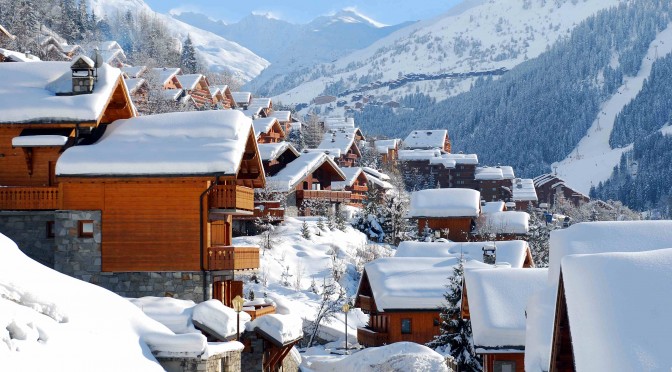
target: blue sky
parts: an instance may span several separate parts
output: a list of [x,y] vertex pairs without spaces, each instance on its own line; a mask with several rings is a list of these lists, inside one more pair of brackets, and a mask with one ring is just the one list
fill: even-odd
[[167,13],[172,9],[194,11],[208,15],[212,18],[222,20],[228,23],[232,23],[253,12],[258,13],[269,13],[275,17],[295,23],[305,23],[320,15],[328,14],[344,8],[354,8],[359,12],[379,22],[386,24],[396,24],[404,21],[426,19],[444,12],[463,0],[422,0],[418,1],[400,0],[330,0],[245,0],[241,1],[221,0],[144,0],[154,10],[163,13]]

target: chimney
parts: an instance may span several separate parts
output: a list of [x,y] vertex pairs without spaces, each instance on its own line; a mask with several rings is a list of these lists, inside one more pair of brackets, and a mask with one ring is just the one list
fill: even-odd
[[493,245],[487,245],[482,248],[483,254],[483,262],[487,264],[494,265],[496,262],[496,247],[493,243]]
[[96,74],[94,73],[95,69],[95,62],[88,57],[79,55],[81,56],[76,57],[71,64],[72,80],[72,95],[89,94],[93,93]]

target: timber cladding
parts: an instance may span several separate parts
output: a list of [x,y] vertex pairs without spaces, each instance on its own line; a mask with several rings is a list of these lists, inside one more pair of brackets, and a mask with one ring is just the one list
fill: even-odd
[[[36,147],[30,149],[31,154],[27,157],[26,150],[16,147],[12,147],[12,139],[20,135],[23,129],[22,127],[15,126],[13,127],[0,127],[0,185],[23,186],[50,186],[53,182],[53,174],[55,163],[60,155],[61,147]],[[32,172],[32,176],[29,171],[29,162]]]
[[206,179],[196,179],[169,178],[152,180],[84,180],[80,182],[69,179],[61,180],[62,210],[102,210],[102,272],[180,271],[201,271],[200,258],[200,196],[206,189],[208,184]]
[[[389,319],[388,325],[389,343],[406,341],[424,344],[432,340],[436,336],[440,334],[440,312],[437,310],[431,310],[427,311],[410,311],[406,312],[402,311],[386,312],[382,313]],[[402,322],[406,322],[410,319],[410,333],[406,333],[402,332]]]

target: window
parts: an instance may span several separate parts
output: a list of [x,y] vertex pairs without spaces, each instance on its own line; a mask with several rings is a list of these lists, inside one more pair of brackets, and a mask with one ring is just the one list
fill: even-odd
[[493,367],[494,372],[515,372],[516,368],[516,364],[515,361],[494,361],[494,369]]
[[434,318],[433,321],[433,326],[438,327],[436,326],[440,326],[440,319],[438,318]]
[[84,238],[92,238],[94,234],[94,222],[89,220],[80,220],[79,223],[79,237]]
[[312,190],[321,190],[321,184],[319,183],[313,183],[312,186]]
[[47,221],[46,224],[46,237],[49,238],[54,238],[55,236],[54,223],[56,222],[52,221]]
[[403,318],[405,319],[401,319],[401,333],[404,334],[409,334],[412,332],[411,319],[409,318]]

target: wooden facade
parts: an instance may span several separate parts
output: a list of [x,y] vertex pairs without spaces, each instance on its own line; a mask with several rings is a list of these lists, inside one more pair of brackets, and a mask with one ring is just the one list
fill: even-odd
[[296,197],[296,206],[303,210],[303,214],[310,215],[310,201],[318,201],[336,205],[349,202],[351,193],[348,191],[333,191],[331,185],[333,181],[344,181],[337,171],[327,161],[311,173],[306,175],[294,188],[294,192]]
[[366,198],[366,194],[368,191],[368,182],[365,174],[362,171],[358,176],[353,184],[345,187],[344,191],[348,191],[351,193],[348,205],[363,208],[363,203]]
[[475,219],[470,217],[456,217],[452,218],[447,217],[443,218],[418,218],[417,222],[419,235],[423,233],[427,227],[436,232],[437,230],[439,233],[439,237],[447,239],[456,242],[464,242],[469,241],[471,235],[475,227]]
[[564,180],[555,175],[549,174],[545,174],[534,179],[534,184],[538,199],[538,203],[546,203],[549,208],[553,206],[558,198],[563,198],[571,202],[576,206],[589,202],[591,198],[575,190],[567,185]]
[[355,166],[356,162],[361,158],[361,153],[355,140],[349,148],[348,148],[347,152],[341,154],[341,156],[337,160],[338,165],[341,167],[351,167]]
[[285,138],[285,134],[282,127],[277,119],[273,119],[273,122],[268,130],[262,133],[257,133],[257,139],[258,143],[262,144],[269,143],[277,143],[281,141],[281,140]]
[[520,372],[525,372],[524,361],[524,353],[480,353],[483,359],[483,372],[497,372],[501,371]]
[[562,273],[560,274],[559,287],[556,302],[556,308],[554,322],[552,346],[550,364],[550,372],[575,372],[575,368],[573,348],[571,337],[571,332],[567,308],[564,286]]

